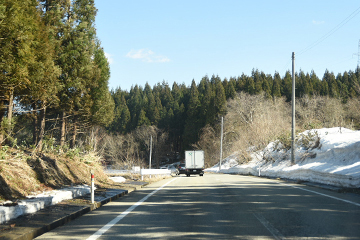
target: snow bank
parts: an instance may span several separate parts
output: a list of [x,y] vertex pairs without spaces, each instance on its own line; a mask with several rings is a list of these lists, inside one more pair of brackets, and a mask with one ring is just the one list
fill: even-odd
[[22,215],[36,212],[48,206],[56,204],[62,201],[85,195],[90,193],[90,187],[86,185],[78,185],[80,186],[71,187],[58,190],[48,191],[44,192],[40,194],[33,195],[29,195],[26,200],[22,200],[18,201],[16,206],[0,206],[0,224],[10,220],[11,219],[16,218]]
[[[295,154],[295,164],[291,165],[290,157],[292,150],[286,151],[282,149],[274,142],[270,143],[267,147],[260,151],[251,153],[252,160],[248,163],[239,165],[236,158],[236,153],[223,160],[221,172],[226,173],[245,174],[258,175],[272,177],[276,177],[314,182],[342,187],[360,188],[360,131],[354,131],[344,128],[325,128],[302,132],[299,137],[311,134],[320,137],[319,146],[313,149],[309,149],[303,146],[297,146]],[[214,167],[204,170],[208,172],[219,172],[219,168],[216,164]]]

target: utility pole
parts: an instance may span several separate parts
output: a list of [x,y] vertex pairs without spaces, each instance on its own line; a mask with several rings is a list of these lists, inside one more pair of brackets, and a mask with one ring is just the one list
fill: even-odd
[[358,55],[357,53],[358,57],[358,61],[357,66],[359,69],[360,65],[360,41],[359,39],[358,48]]
[[152,150],[152,137],[151,135],[150,142],[150,150],[149,165],[149,169],[151,169],[151,164]]
[[357,67],[358,69],[360,66],[360,41],[359,39],[358,46],[358,53],[357,53],[352,54],[358,56]]
[[220,160],[219,167],[219,171],[221,170],[222,154],[223,146],[222,148],[223,142],[223,117],[221,117],[221,133],[220,148]]
[[291,164],[293,165],[295,162],[295,140],[295,54],[296,53],[292,52],[292,127],[291,146]]

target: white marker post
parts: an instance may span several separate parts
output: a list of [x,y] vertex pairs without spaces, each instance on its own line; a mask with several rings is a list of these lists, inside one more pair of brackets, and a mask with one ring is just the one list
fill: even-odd
[[95,190],[94,185],[94,172],[95,171],[91,170],[91,203],[94,203],[94,188]]

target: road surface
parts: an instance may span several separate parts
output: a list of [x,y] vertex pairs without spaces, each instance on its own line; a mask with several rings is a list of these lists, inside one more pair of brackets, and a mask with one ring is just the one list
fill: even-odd
[[202,177],[196,175],[189,177],[183,176],[166,179],[150,185],[108,204],[65,225],[43,235],[35,239],[204,239],[360,239],[360,196],[353,194],[343,194],[301,185],[286,183],[281,181],[249,176],[214,174],[206,174]]

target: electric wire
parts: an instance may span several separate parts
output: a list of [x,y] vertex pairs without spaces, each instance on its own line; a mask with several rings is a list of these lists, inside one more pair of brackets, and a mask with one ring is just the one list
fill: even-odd
[[297,54],[297,56],[298,56],[310,50],[325,40],[333,34],[347,23],[360,13],[360,7],[359,7],[346,18],[335,27],[331,30],[316,41],[311,44]]

